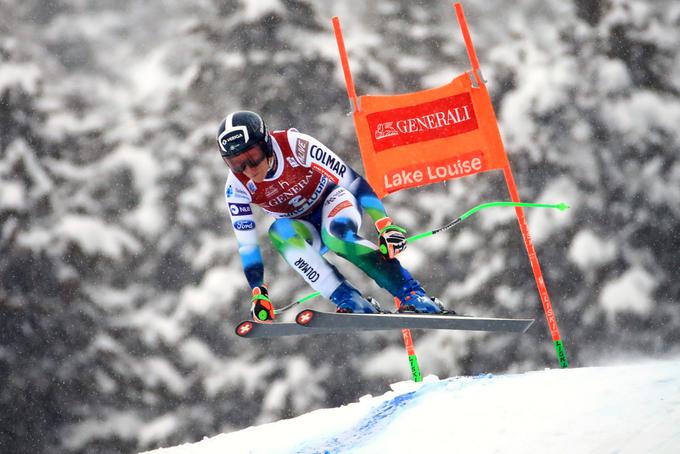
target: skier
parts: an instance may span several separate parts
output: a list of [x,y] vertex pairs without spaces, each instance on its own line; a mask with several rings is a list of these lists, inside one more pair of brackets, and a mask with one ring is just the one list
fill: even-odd
[[[245,276],[252,290],[251,313],[256,321],[270,322],[276,317],[264,281],[264,270],[251,205],[256,204],[275,219],[269,230],[269,236],[274,246],[288,264],[296,270],[310,286],[337,305],[337,312],[378,313],[381,309],[372,301],[367,299],[340,274],[323,256],[329,249],[357,266],[379,285],[401,301],[399,312],[440,313],[445,309],[437,299],[429,297],[421,285],[394,257],[406,248],[405,230],[393,223],[381,202],[365,179],[356,172],[320,141],[293,128],[269,133],[262,118],[258,114],[248,111],[238,111],[228,115],[219,126],[217,140],[221,156],[230,169],[225,188],[226,202],[238,244]],[[359,235],[363,211],[370,216],[379,235],[379,242],[387,251],[386,256],[371,242]]]

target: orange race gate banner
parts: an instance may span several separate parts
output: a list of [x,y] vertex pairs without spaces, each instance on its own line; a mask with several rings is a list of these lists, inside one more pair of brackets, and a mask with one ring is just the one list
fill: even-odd
[[514,179],[499,131],[492,103],[483,78],[461,5],[457,2],[454,6],[472,68],[441,87],[399,95],[364,95],[357,99],[338,17],[332,19],[349,98],[353,106],[353,117],[367,179],[379,197],[407,188],[416,187],[496,169],[502,170],[511,199],[515,206],[515,212],[561,368],[568,367],[568,361],[536,252],[531,238]]
[[353,114],[367,179],[379,197],[406,188],[415,187],[495,169],[503,169],[508,163],[488,93],[483,85],[473,89],[474,80],[471,73],[464,73],[442,87],[407,94],[387,96],[362,96],[358,99],[361,109]]

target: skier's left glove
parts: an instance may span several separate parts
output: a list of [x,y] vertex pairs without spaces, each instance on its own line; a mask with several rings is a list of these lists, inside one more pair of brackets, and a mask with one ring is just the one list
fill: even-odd
[[380,235],[380,251],[391,259],[395,257],[406,248],[407,244],[406,238],[405,236],[406,230],[398,226],[392,224],[391,218],[385,217],[376,221],[375,225]]
[[268,289],[264,286],[259,286],[252,289],[251,308],[251,312],[253,319],[259,322],[272,322],[275,317],[275,310],[268,296]]

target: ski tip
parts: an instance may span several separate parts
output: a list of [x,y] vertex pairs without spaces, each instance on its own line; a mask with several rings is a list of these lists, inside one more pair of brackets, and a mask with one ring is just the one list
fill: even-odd
[[314,316],[314,312],[315,311],[307,309],[309,310],[304,310],[298,314],[297,313],[296,319],[296,323],[303,326],[307,326],[312,320]]
[[254,322],[250,321],[241,321],[243,322],[239,323],[235,329],[235,334],[239,336],[240,337],[247,337],[248,335],[252,330],[254,326]]

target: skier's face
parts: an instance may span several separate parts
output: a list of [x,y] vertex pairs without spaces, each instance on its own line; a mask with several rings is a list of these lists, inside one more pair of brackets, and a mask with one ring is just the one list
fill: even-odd
[[244,170],[244,174],[254,182],[257,183],[264,181],[269,169],[269,160],[265,159],[259,163],[256,167],[248,167]]
[[224,160],[235,173],[241,173],[245,175],[254,182],[262,182],[264,179],[269,169],[269,163],[264,152],[259,145],[255,145],[246,151],[234,157],[223,157]]

